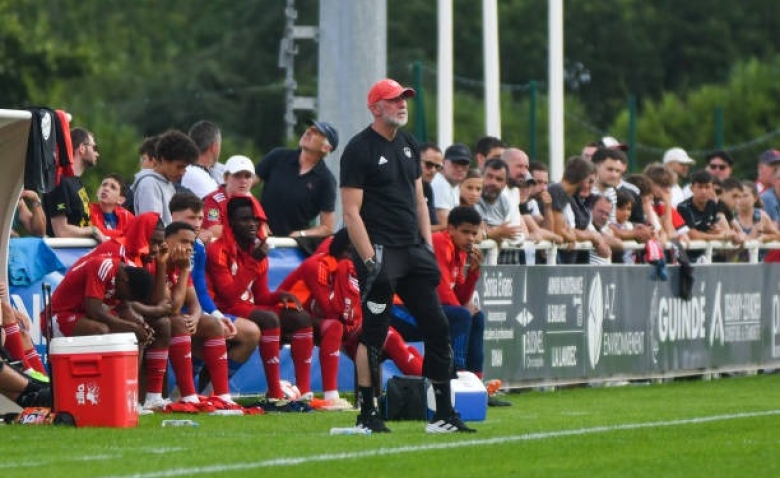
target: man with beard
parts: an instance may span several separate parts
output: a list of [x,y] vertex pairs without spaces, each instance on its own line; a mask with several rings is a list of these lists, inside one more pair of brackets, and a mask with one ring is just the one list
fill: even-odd
[[43,201],[47,218],[47,235],[54,237],[83,237],[95,239],[98,243],[102,242],[107,238],[90,222],[89,207],[89,196],[80,178],[86,170],[96,165],[99,155],[96,142],[92,133],[82,128],[72,128],[71,133],[71,139],[73,147],[73,176],[63,176],[57,186],[48,193],[44,194]]
[[355,358],[360,411],[355,426],[375,432],[390,432],[379,415],[375,402],[375,389],[380,383],[380,365],[382,350],[392,315],[393,297],[396,293],[419,322],[425,342],[423,373],[432,383],[437,411],[425,429],[429,433],[474,432],[460,418],[452,406],[450,381],[453,371],[453,359],[448,324],[436,291],[441,275],[433,252],[430,222],[423,192],[418,148],[415,139],[401,128],[408,122],[407,98],[415,96],[415,91],[391,79],[384,79],[375,83],[369,91],[367,105],[373,117],[373,123],[351,139],[341,158],[340,176],[345,224],[355,251],[354,261],[361,291],[363,310],[363,329]]

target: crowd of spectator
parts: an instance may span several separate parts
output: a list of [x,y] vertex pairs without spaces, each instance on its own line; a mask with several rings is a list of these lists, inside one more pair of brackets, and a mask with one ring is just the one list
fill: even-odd
[[[348,238],[335,215],[337,182],[323,160],[339,146],[337,129],[325,121],[311,121],[294,149],[275,149],[257,163],[239,154],[220,163],[222,133],[217,125],[201,120],[186,133],[172,130],[143,140],[139,148],[139,170],[129,186],[118,174],[106,174],[92,202],[79,177],[100,158],[95,135],[82,127],[71,129],[74,175],[62,178],[52,191],[40,196],[34,190],[21,192],[12,230],[35,236],[93,238],[100,245],[73,266],[52,298],[54,334],[62,336],[131,331],[145,347],[146,399],[139,410],[197,411],[208,407],[235,408],[228,386],[229,379],[257,348],[269,386],[263,408],[284,410],[288,394],[281,386],[279,363],[280,345],[290,343],[298,390],[307,403],[315,399],[310,386],[312,347],[319,345],[324,391],[322,408],[339,409],[351,406],[339,397],[336,381],[340,350],[354,357],[361,325],[360,297]],[[554,264],[639,264],[647,260],[645,251],[625,247],[629,240],[663,252],[672,241],[684,246],[694,240],[718,240],[737,246],[715,252],[712,261],[747,261],[744,243],[780,241],[780,150],[767,150],[757,158],[757,180],[749,181],[732,177],[733,158],[725,151],[714,151],[698,161],[676,146],[638,173],[627,174],[627,145],[607,136],[584,146],[581,153],[566,160],[562,178],[550,178],[545,164],[531,160],[525,152],[494,137],[482,137],[472,149],[460,142],[443,148],[433,143],[419,144],[420,168],[442,279],[438,292],[450,324],[456,367],[481,376],[483,315],[472,298],[483,257],[478,244],[489,239],[498,245],[500,264],[544,264],[554,252]],[[268,238],[314,239],[320,247],[274,291],[268,288]],[[418,340],[414,319],[399,302],[382,352],[407,374],[422,375],[422,357],[407,341]],[[27,343],[10,308],[3,313],[5,338],[30,372],[46,373]],[[182,396],[175,404],[163,398],[162,379],[170,360]],[[206,404],[200,394],[207,383],[214,396]],[[762,253],[763,261],[780,261],[780,253]],[[535,247],[543,240],[556,246],[551,250]],[[691,260],[704,260],[702,252],[690,251]],[[262,195],[254,197],[251,188],[261,183]],[[589,249],[574,248],[581,242],[591,243]],[[192,378],[200,374],[200,391]]]

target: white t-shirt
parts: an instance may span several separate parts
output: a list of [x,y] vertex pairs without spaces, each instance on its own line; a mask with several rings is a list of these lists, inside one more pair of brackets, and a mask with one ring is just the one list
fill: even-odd
[[216,190],[219,186],[210,174],[208,170],[198,165],[188,165],[181,181],[181,185],[189,189],[195,194],[202,199],[207,195]]
[[451,210],[460,205],[460,190],[459,185],[451,185],[441,173],[437,173],[431,182],[431,186],[434,194],[434,205],[436,209],[442,209]]

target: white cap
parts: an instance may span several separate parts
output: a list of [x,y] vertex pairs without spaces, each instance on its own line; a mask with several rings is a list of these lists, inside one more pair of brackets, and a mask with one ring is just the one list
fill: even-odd
[[668,150],[664,153],[663,160],[663,164],[667,164],[673,162],[690,165],[695,163],[695,160],[689,157],[687,153],[683,148],[675,147]]
[[229,158],[225,164],[225,171],[231,175],[246,171],[252,174],[256,173],[255,172],[254,164],[252,162],[248,157],[240,155],[234,155]]

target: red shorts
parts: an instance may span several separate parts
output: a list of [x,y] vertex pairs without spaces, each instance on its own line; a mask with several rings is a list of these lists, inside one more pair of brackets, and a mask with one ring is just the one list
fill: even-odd
[[62,312],[53,316],[52,321],[52,329],[53,338],[60,337],[72,337],[76,323],[87,316],[82,313],[66,312]]
[[284,308],[280,306],[265,306],[253,304],[249,302],[241,302],[232,306],[227,312],[237,317],[248,319],[249,316],[253,311],[258,310],[270,311],[278,314]]

